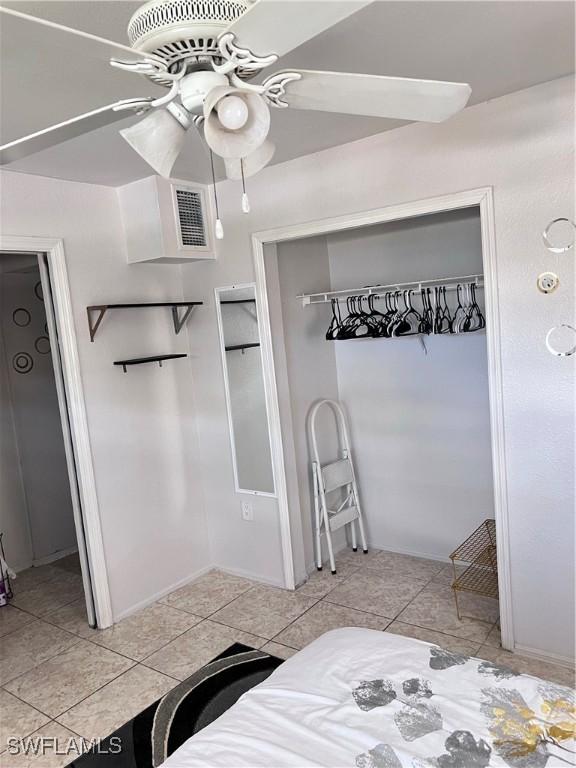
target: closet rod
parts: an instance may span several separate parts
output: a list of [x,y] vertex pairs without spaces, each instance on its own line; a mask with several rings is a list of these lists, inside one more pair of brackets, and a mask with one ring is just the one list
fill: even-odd
[[366,296],[373,295],[378,296],[382,294],[396,290],[407,290],[411,289],[418,291],[426,287],[445,286],[447,291],[456,290],[457,284],[468,284],[473,283],[481,289],[484,285],[483,275],[479,274],[442,278],[385,285],[380,284],[349,289],[310,294],[302,294],[296,297],[302,301],[303,306],[314,304],[331,302],[332,299],[343,300],[351,296]]

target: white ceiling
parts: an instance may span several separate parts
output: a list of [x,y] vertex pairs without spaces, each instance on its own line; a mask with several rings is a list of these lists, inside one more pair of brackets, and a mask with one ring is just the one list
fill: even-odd
[[[564,0],[402,0],[378,0],[283,58],[274,69],[292,67],[470,82],[472,89],[471,105],[574,72],[574,3]],[[86,60],[48,29],[31,47],[24,31],[7,34],[5,24],[0,27],[1,63],[0,136],[2,143],[118,99],[155,93],[158,89],[142,78],[112,69],[104,60]],[[11,170],[115,186],[150,175],[150,169],[118,135],[118,128],[134,120],[130,118],[5,166]],[[274,110],[271,137],[277,143],[276,163],[397,127],[398,121],[314,112]],[[42,2],[5,2],[8,6],[123,43],[128,19],[140,3],[121,0],[77,0]],[[200,139],[192,134],[175,167],[173,176],[204,182],[209,180],[209,164]]]

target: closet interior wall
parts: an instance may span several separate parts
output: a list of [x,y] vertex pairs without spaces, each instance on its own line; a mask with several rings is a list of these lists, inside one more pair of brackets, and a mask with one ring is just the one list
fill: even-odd
[[[455,546],[486,518],[494,516],[494,510],[486,340],[485,332],[424,336],[425,350],[419,337],[326,342],[325,335],[331,316],[330,303],[304,307],[295,297],[299,294],[483,273],[480,215],[477,207],[278,244],[275,257],[271,250],[267,257],[267,274],[277,273],[277,285],[269,279],[270,291],[281,295],[282,327],[272,317],[277,348],[282,330],[291,403],[291,415],[308,571],[313,568],[309,455],[306,434],[306,417],[313,402],[324,397],[342,400],[348,414],[357,473],[370,546],[427,557],[446,559]],[[323,458],[332,460],[333,435],[320,427],[325,439]],[[484,308],[483,291],[479,291],[480,305]]]
[[6,535],[8,559],[12,567],[19,570],[48,562],[76,550],[77,542],[60,415],[37,258],[23,254],[7,255],[1,254],[0,259],[0,364],[2,371],[0,386],[1,437],[0,528]]

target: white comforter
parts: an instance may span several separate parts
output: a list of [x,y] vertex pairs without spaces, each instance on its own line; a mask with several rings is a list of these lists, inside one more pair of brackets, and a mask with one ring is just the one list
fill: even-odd
[[279,667],[268,679],[245,694],[223,715],[186,742],[163,764],[164,768],[308,767],[312,766],[368,768],[482,768],[489,766],[508,766],[515,768],[552,768],[573,764],[574,754],[574,691],[476,659],[447,652],[430,644],[388,633],[356,628],[329,631]]

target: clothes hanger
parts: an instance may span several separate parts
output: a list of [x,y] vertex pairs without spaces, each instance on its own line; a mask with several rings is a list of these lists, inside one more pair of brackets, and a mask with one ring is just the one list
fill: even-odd
[[353,334],[353,338],[363,338],[372,336],[371,329],[372,327],[370,317],[363,308],[363,300],[367,297],[363,296],[358,296],[356,299],[356,316]]
[[384,295],[385,306],[386,310],[382,319],[381,324],[380,335],[385,338],[389,338],[390,334],[389,330],[392,320],[396,313],[396,309],[393,298],[393,294],[389,291]]
[[326,334],[326,340],[335,340],[338,336],[338,332],[340,328],[342,322],[340,312],[339,303],[337,299],[333,298],[331,301],[332,313],[332,317],[328,328]]
[[389,294],[390,307],[390,311],[387,316],[386,335],[389,338],[394,335],[394,328],[400,318],[401,312],[399,304],[399,299],[401,292],[398,290]]
[[453,320],[453,327],[454,333],[458,333],[462,332],[464,323],[467,317],[467,310],[462,303],[462,294],[465,290],[461,284],[458,284],[456,289],[457,293],[457,305]]
[[473,283],[470,284],[471,304],[471,330],[474,331],[483,329],[486,325],[485,319],[479,306],[476,299],[476,285]]
[[420,317],[414,308],[411,302],[413,290],[405,290],[402,295],[405,307],[394,324],[392,332],[394,336],[404,336],[415,335],[419,333]]
[[374,307],[374,301],[379,297],[374,294],[370,294],[367,301],[370,312],[368,316],[370,320],[371,334],[374,338],[378,338],[384,336],[383,325],[385,315]]
[[[338,340],[346,340],[360,337],[366,335],[365,330],[365,324],[358,308],[359,296],[349,296],[346,301],[348,314],[342,323],[340,330],[337,337]],[[364,325],[364,332],[361,330]],[[357,331],[359,335],[357,337]]]
[[336,337],[337,340],[344,340],[349,338],[349,327],[351,324],[352,310],[352,297],[348,297],[346,300],[346,305],[347,315],[342,320],[338,329]]
[[465,284],[466,302],[466,316],[462,324],[462,328],[463,332],[471,332],[475,330],[475,325],[471,284]]
[[429,288],[421,288],[421,298],[423,309],[421,316],[419,329],[420,333],[429,335],[433,332],[434,322],[434,317],[431,303],[430,294],[431,293]]
[[452,319],[448,307],[446,297],[446,288],[443,286],[436,286],[434,290],[435,294],[435,304],[436,306],[434,328],[434,333],[439,334],[453,333],[453,328]]

